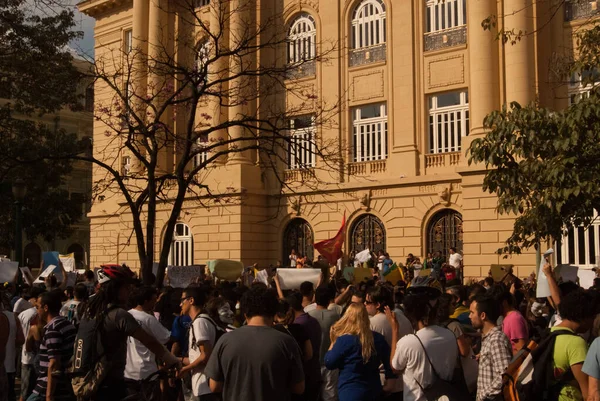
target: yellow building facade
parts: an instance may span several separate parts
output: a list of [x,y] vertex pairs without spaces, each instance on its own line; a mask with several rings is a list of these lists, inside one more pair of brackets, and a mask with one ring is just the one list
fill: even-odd
[[[437,250],[446,256],[451,246],[464,253],[465,277],[486,277],[491,264],[514,264],[520,277],[534,270],[535,254],[531,252],[505,259],[495,253],[512,231],[514,217],[497,215],[495,196],[482,191],[484,167],[468,165],[465,153],[473,139],[484,134],[481,123],[487,114],[514,100],[524,105],[537,100],[544,106],[560,109],[585,90],[575,81],[553,78],[552,65],[557,56],[573,55],[574,34],[597,15],[596,3],[533,3],[529,0],[337,0],[256,0],[250,3],[258,15],[266,9],[273,10],[288,36],[288,46],[282,46],[278,56],[292,63],[328,50],[328,60],[309,62],[289,81],[315,92],[318,105],[338,103],[334,124],[316,127],[308,112],[292,121],[290,136],[317,130],[321,137],[347,144],[342,172],[331,172],[335,180],[316,188],[300,185],[283,193],[264,178],[259,155],[231,157],[210,171],[216,197],[226,196],[228,201],[199,206],[195,201],[186,202],[177,225],[169,262],[175,265],[200,264],[218,258],[242,260],[245,264],[287,262],[291,249],[316,259],[312,243],[335,236],[345,213],[347,222],[344,255],[366,249],[387,251],[394,260],[403,261],[409,253],[422,257]],[[118,62],[114,54],[158,37],[177,38],[178,17],[174,0],[85,0],[78,5],[81,11],[95,18],[95,60]],[[140,265],[131,226],[131,216],[118,196],[98,198],[89,214],[91,225],[90,265],[124,261],[135,267]],[[326,174],[323,161],[310,154],[290,153],[282,175],[291,183],[316,174]],[[574,234],[571,243],[563,241],[561,258],[588,266],[596,265],[597,245],[582,245],[590,236]],[[156,239],[158,249],[169,209],[168,202],[159,206]],[[208,25],[212,22],[209,0],[195,1],[196,11]],[[105,124],[94,122],[94,146],[97,153],[104,142]],[[501,29],[524,33],[513,45],[496,37]],[[96,99],[111,99],[109,88],[96,83]],[[126,166],[129,161],[116,151],[104,156]],[[483,20],[493,21],[490,31],[482,28]],[[99,180],[104,173],[94,170],[93,180]],[[285,103],[293,106],[296,101],[290,94]],[[219,0],[236,5],[240,0]]]

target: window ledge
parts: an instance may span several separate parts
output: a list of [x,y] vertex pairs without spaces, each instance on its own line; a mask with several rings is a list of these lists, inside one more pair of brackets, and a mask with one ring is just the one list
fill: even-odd
[[371,65],[375,63],[385,62],[386,60],[387,47],[386,42],[382,44],[358,49],[351,49],[349,52],[349,67],[354,67],[367,65]]
[[285,170],[284,175],[284,181],[288,183],[295,182],[300,182],[300,183],[304,182],[309,181],[315,178],[315,170],[313,166],[308,168],[304,168],[290,169]]
[[365,175],[382,174],[386,172],[387,168],[387,159],[383,159],[381,160],[370,161],[362,162],[354,162],[348,164],[348,173],[350,176],[357,175]]

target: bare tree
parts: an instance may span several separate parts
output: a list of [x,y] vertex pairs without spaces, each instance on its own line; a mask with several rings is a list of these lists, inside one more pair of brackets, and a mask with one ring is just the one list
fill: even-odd
[[[308,39],[316,51],[308,52],[304,46],[299,57],[288,60],[288,38],[281,11],[272,6],[257,8],[242,0],[212,0],[208,12],[199,12],[195,3],[169,2],[159,9],[149,11],[159,14],[165,23],[152,29],[149,37],[136,37],[135,26],[131,49],[107,51],[95,61],[93,77],[96,81],[96,94],[103,100],[96,101],[95,118],[107,128],[103,135],[96,132],[93,153],[67,156],[93,163],[95,167],[94,198],[115,196],[123,202],[123,212],[131,212],[133,231],[144,279],[148,278],[154,264],[157,205],[167,201],[171,208],[161,244],[157,280],[162,283],[175,227],[184,202],[217,203],[231,195],[211,184],[210,172],[227,161],[259,167],[263,178],[281,191],[292,191],[299,186],[310,187],[322,184],[328,174],[314,174],[316,167],[328,172],[332,182],[339,183],[342,172],[343,143],[338,140],[326,140],[313,129],[300,139],[289,135],[290,119],[308,114],[316,126],[326,127],[332,124],[332,117],[339,112],[339,104],[326,105],[316,101],[316,93],[306,89],[296,78],[319,62],[324,64],[336,43],[317,43],[313,37]],[[296,183],[283,176],[291,155],[309,154],[320,160],[319,167],[310,166]],[[177,28],[169,30],[168,18],[176,22]],[[296,158],[296,167],[302,167],[306,160]],[[292,105],[285,100],[293,96],[297,101]]]

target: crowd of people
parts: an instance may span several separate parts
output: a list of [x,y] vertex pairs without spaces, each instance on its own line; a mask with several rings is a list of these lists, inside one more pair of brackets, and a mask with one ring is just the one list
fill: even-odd
[[[480,283],[465,285],[453,278],[440,283],[437,276],[416,276],[409,282],[392,283],[371,279],[353,285],[339,275],[330,277],[326,268],[318,284],[303,282],[297,290],[283,290],[276,270],[269,274],[267,282],[219,281],[206,274],[184,289],[143,286],[128,267],[111,265],[86,274],[85,279],[69,289],[49,278],[44,286],[4,286],[1,292],[0,339],[0,401],[104,400],[193,401],[283,400],[330,401],[436,400],[442,395],[451,400],[504,400],[506,380],[502,377],[513,360],[534,340],[551,337],[556,341],[550,351],[551,375],[541,399],[566,401],[600,400],[600,341],[596,339],[600,329],[600,289],[583,290],[573,282],[558,282],[549,263],[543,269],[552,295],[546,299],[536,299],[534,282],[524,283],[515,278],[497,283],[490,276]],[[434,269],[436,254],[422,262]],[[17,373],[20,378],[20,391],[14,391]]]

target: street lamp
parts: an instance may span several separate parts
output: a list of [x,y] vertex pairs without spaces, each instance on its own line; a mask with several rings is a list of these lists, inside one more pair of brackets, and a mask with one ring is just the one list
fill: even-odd
[[22,203],[27,193],[27,189],[24,182],[20,177],[14,180],[12,186],[12,190],[13,196],[15,200],[15,218],[16,224],[15,231],[15,258],[18,263],[19,261],[19,266],[22,266]]

